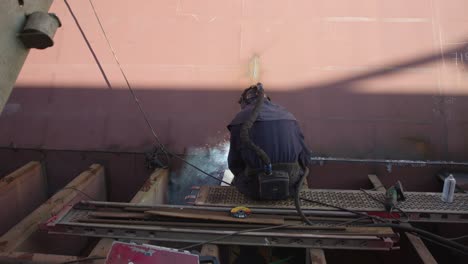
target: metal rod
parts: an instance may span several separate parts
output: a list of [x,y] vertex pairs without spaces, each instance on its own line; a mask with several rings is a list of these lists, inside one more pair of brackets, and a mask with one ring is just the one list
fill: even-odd
[[403,160],[381,159],[360,159],[352,158],[330,157],[311,157],[311,162],[316,162],[322,164],[325,162],[333,162],[356,163],[377,163],[393,165],[398,166],[406,166],[408,165],[416,167],[423,167],[432,165],[463,166],[468,166],[468,162],[443,161],[435,161],[407,160]]
[[[131,209],[129,208],[149,209],[156,209],[165,208],[176,209],[189,209],[202,210],[224,212],[228,212],[233,208],[229,207],[213,207],[195,206],[173,205],[162,204],[160,205],[154,205],[150,206],[146,205],[130,203],[113,202],[95,201],[88,201],[84,200],[79,203],[86,205],[90,205],[106,207],[120,208],[124,208]],[[274,209],[260,208],[250,207],[253,213],[264,214],[297,214],[297,211],[294,209]],[[316,215],[339,216],[355,216],[354,214],[346,212],[342,212],[329,210],[311,210],[303,209],[304,213],[308,215]]]
[[[316,238],[351,239],[379,240],[379,236],[363,235],[356,235],[358,234],[348,235],[344,234],[338,235],[310,233],[296,233],[278,232],[261,232],[259,231],[238,233],[238,230],[210,230],[202,229],[180,228],[167,227],[149,226],[122,225],[116,224],[100,224],[96,223],[90,224],[86,223],[64,222],[59,224],[68,227],[98,228],[112,229],[131,230],[153,231],[181,233],[208,234],[225,235],[248,236],[260,236],[277,237],[300,238]],[[280,225],[279,228],[285,227]]]
[[[254,228],[267,227],[268,225],[237,224],[228,224],[206,223],[184,222],[175,222],[153,221],[139,221],[125,220],[103,219],[86,219],[78,219],[77,222],[84,223],[114,224],[133,225],[140,225],[161,226],[184,227],[191,226],[189,227],[211,228],[209,229],[224,228],[232,228],[237,229]],[[308,230],[324,230],[341,231],[345,231],[347,227],[339,226],[300,226],[293,225],[289,226],[286,226],[282,229]]]

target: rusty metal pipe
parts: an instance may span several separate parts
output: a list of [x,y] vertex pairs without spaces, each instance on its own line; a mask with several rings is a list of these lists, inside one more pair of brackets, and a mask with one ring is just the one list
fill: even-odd
[[[212,211],[225,212],[230,212],[231,207],[213,207],[195,206],[173,205],[169,205],[165,204],[148,206],[148,205],[137,204],[129,203],[111,202],[97,201],[81,201],[80,203],[83,205],[91,205],[104,207],[121,208],[127,208],[144,209],[146,210],[162,208],[179,209],[192,209]],[[296,215],[297,211],[294,209],[279,209],[259,208],[251,207],[252,211],[259,214],[287,214]],[[321,210],[308,210],[306,209],[302,211],[308,215],[335,216],[354,216],[356,215],[346,212],[333,211]]]
[[391,171],[391,166],[408,166],[415,167],[438,166],[468,166],[468,162],[443,161],[432,161],[410,160],[403,160],[381,159],[360,159],[352,158],[330,157],[311,157],[310,161],[314,164],[318,163],[321,166],[326,162],[354,163],[363,164],[372,163],[383,164],[387,166],[387,170]]

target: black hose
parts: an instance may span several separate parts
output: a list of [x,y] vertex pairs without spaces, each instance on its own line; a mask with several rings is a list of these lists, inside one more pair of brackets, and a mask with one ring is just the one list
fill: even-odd
[[378,224],[374,224],[366,225],[364,226],[375,227],[388,227],[393,228],[397,230],[412,233],[414,233],[422,238],[426,238],[439,242],[443,244],[447,247],[449,248],[453,248],[462,252],[464,252],[464,254],[468,255],[468,247],[465,246],[461,244],[450,240],[427,231],[417,228],[409,226],[406,226],[398,224],[384,223],[380,223]]
[[[265,152],[265,151],[255,144],[250,138],[249,132],[254,123],[257,119],[259,113],[264,102],[264,92],[263,88],[260,83],[257,86],[257,93],[258,91],[256,103],[249,118],[242,124],[240,131],[240,135],[241,143],[249,148],[255,152],[257,156],[261,159],[265,166],[271,166],[271,163],[269,156]],[[271,167],[270,168],[271,173]]]
[[303,212],[301,207],[300,196],[300,191],[305,179],[306,179],[309,173],[309,170],[306,166],[304,173],[299,182],[297,188],[295,195],[295,200],[294,198],[295,205],[297,212],[301,218],[303,222],[307,224],[308,225],[313,225],[313,223],[307,218]]

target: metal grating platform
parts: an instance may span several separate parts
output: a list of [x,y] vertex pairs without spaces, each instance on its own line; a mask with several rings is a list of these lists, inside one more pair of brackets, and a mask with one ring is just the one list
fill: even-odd
[[[243,205],[254,208],[294,208],[294,202],[292,199],[280,201],[260,201],[250,200],[237,191],[235,187],[207,186],[202,186],[195,201],[195,205],[216,206],[234,206]],[[453,203],[445,203],[440,199],[441,193],[410,192],[406,192],[407,200],[398,204],[398,207],[404,211],[416,213],[427,213],[468,214],[468,194],[455,194],[455,198]],[[383,205],[371,198],[362,191],[354,190],[309,189],[301,191],[301,196],[305,198],[357,211],[385,211]],[[336,209],[304,201],[302,203],[304,209],[319,210],[334,210]],[[384,200],[384,193],[376,191],[367,191],[374,197],[382,201]]]

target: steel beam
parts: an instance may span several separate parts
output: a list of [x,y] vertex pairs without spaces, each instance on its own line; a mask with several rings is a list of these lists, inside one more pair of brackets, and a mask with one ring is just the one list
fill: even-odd
[[[162,204],[166,203],[167,199],[167,195],[168,177],[169,174],[167,169],[156,169],[150,176],[140,189],[135,195],[131,201],[131,203],[139,204],[144,205],[155,205]],[[105,257],[111,248],[112,244],[115,240],[110,238],[102,238],[94,248],[90,254],[89,257],[98,256]],[[103,259],[95,262],[98,263],[104,263]]]
[[39,229],[39,225],[43,223],[52,217],[60,213],[66,206],[74,204],[83,199],[88,199],[84,194],[94,197],[94,199],[106,199],[106,194],[104,168],[101,165],[93,164],[89,169],[82,173],[73,180],[65,187],[58,192],[52,197],[31,213],[20,222],[12,228],[0,238],[0,253],[7,253],[17,251],[21,251],[25,248],[32,248],[35,246],[47,247],[49,245],[53,246],[52,239],[43,239],[48,242],[45,244],[33,241],[39,237],[33,236]]
[[[246,229],[241,223],[236,227],[220,227],[216,228],[211,226],[197,227],[191,224],[179,225],[171,225],[167,222],[163,225],[158,224],[158,221],[146,224],[141,220],[114,221],[105,219],[101,222],[85,221],[96,210],[100,211],[99,207],[87,207],[81,204],[69,210],[49,223],[47,226],[50,233],[94,237],[124,238],[125,239],[136,240],[197,243],[209,241],[215,238],[217,244],[246,245],[287,247],[320,248],[389,250],[398,239],[392,230],[364,227],[347,227],[343,230],[329,230],[330,226],[322,222],[317,223],[318,230],[311,230],[306,227],[302,230],[290,229],[283,226],[269,227],[270,231],[257,228],[253,230]],[[299,223],[292,221],[290,225],[300,225]]]
[[275,231],[269,232],[252,232],[238,233],[232,230],[204,230],[184,228],[170,228],[151,226],[131,226],[119,225],[85,224],[74,223],[72,224],[58,224],[49,232],[53,234],[61,234],[94,237],[103,237],[136,240],[143,240],[173,242],[199,243],[216,239],[216,244],[239,245],[264,246],[283,247],[306,248],[343,249],[368,250],[391,250],[395,242],[392,238],[364,235],[337,235],[314,233],[295,233]]
[[47,183],[42,166],[39,162],[34,161],[28,163],[15,171],[4,177],[0,181],[0,206],[3,212],[8,212],[8,217],[0,217],[0,235],[4,234],[7,231],[13,226],[30,213],[47,199]]

